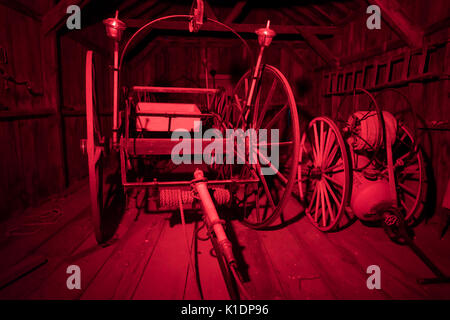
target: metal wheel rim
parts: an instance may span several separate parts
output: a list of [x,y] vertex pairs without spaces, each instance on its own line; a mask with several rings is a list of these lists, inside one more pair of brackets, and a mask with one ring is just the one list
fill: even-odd
[[[298,185],[300,198],[305,206],[305,212],[312,224],[321,231],[329,231],[338,226],[341,217],[349,201],[351,186],[350,171],[350,167],[346,145],[338,127],[332,120],[326,117],[319,117],[312,120],[309,125],[307,130],[303,135],[300,150],[298,170]],[[302,169],[302,162],[306,161],[303,155],[307,153],[306,146],[308,135],[310,129],[314,130],[314,141],[319,148],[319,153],[314,160],[318,160],[314,165],[316,168],[322,165],[322,161],[325,161],[327,169],[332,168],[342,161],[342,170],[344,177],[344,185],[342,186],[341,199],[337,201],[336,188],[332,188],[333,173],[329,171],[328,175],[331,179],[325,178],[322,176],[320,181],[316,182],[313,193],[311,197],[311,202],[308,202],[307,191],[307,187],[303,185],[307,178],[303,176]],[[334,153],[334,146],[337,140],[338,149],[330,161],[327,157]],[[331,166],[339,150],[341,159],[336,161],[336,165]],[[322,224],[319,223],[319,209],[323,209],[320,218],[322,218]],[[339,206],[333,213],[332,203]],[[324,134],[324,122],[328,127],[328,131]],[[329,142],[330,134],[334,134],[333,142]],[[314,218],[310,209],[315,209]],[[315,124],[320,122],[320,128]],[[340,166],[332,170],[336,171]],[[328,213],[329,219],[325,218]]]
[[[282,85],[282,89],[286,95],[286,105],[288,105],[287,110],[289,110],[291,130],[293,135],[292,140],[293,151],[291,159],[291,169],[287,176],[284,191],[280,197],[278,204],[275,207],[270,214],[266,214],[259,222],[256,217],[256,221],[252,221],[247,218],[252,214],[251,211],[253,209],[259,214],[260,208],[258,204],[260,199],[258,197],[255,202],[257,207],[250,209],[250,213],[246,218],[244,211],[244,216],[241,222],[245,225],[252,228],[258,229],[266,227],[273,223],[281,214],[285,206],[294,186],[296,175],[296,164],[298,160],[298,153],[300,142],[300,133],[297,109],[294,96],[287,80],[281,72],[275,67],[268,65],[263,65],[261,73],[268,72],[272,75],[272,82],[278,81]],[[246,123],[248,128],[256,129],[262,127],[264,123],[256,124],[254,117],[249,117]],[[239,81],[235,88],[233,95],[237,93],[239,88],[244,82],[247,77],[249,80],[252,75],[251,71],[248,71]],[[234,118],[239,117],[239,111],[233,109]],[[276,118],[279,112],[288,112],[279,110],[278,111],[274,118]],[[257,194],[259,194],[259,184],[263,184],[262,182],[258,184]],[[263,123],[265,114],[263,114],[261,122]],[[265,175],[261,175],[257,177],[262,181],[261,178]],[[249,164],[247,171],[248,170],[252,170]],[[231,119],[231,121],[236,121],[236,119]],[[271,102],[269,98],[267,103]]]
[[102,138],[99,126],[96,112],[95,75],[95,70],[93,56],[93,52],[89,50],[86,55],[86,71],[85,75],[86,93],[86,109],[87,131],[87,147],[88,163],[89,179],[91,206],[91,215],[96,239],[100,243],[104,241],[101,223],[103,210],[103,151],[99,144]]

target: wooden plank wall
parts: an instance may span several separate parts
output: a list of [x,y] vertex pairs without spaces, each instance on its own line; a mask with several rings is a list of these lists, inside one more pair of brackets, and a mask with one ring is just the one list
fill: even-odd
[[[40,199],[47,197],[61,189],[63,182],[60,158],[60,145],[58,141],[58,119],[56,115],[56,110],[46,104],[43,96],[34,97],[29,94],[24,86],[19,86],[1,81],[0,90],[0,145],[2,149],[0,159],[0,220],[5,219],[12,212],[36,203]],[[8,57],[8,64],[0,66],[19,81],[29,81],[34,90],[41,93],[45,90],[43,78],[41,48],[40,22],[38,18],[33,18],[18,12],[0,4],[0,46],[6,49]]]
[[[59,36],[53,32],[45,35],[42,31],[42,16],[54,5],[52,0],[42,0],[21,5],[18,1],[16,7],[0,3],[0,46],[6,50],[9,63],[0,66],[10,75],[20,81],[29,81],[34,91],[44,94],[36,97],[29,94],[24,86],[20,86],[0,80],[0,221],[6,219],[14,212],[19,212],[25,208],[36,205],[49,197],[62,191],[70,184],[87,175],[87,158],[80,153],[80,139],[86,137],[84,82],[84,73],[86,45],[81,45],[68,34]],[[110,129],[111,98],[112,92],[110,80],[109,58],[96,53],[98,89],[98,98],[101,104],[102,123],[106,134]],[[100,22],[101,32],[91,32],[90,41],[100,47],[100,41],[107,41],[103,27]]]

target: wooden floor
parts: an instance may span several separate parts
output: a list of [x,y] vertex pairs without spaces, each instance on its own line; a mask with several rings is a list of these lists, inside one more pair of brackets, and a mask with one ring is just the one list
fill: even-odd
[[[149,214],[141,211],[136,220],[138,212],[132,199],[114,239],[107,247],[101,247],[96,244],[90,221],[89,188],[85,185],[65,196],[51,201],[1,225],[0,252],[0,277],[3,287],[0,291],[0,299],[201,299],[193,273],[189,269],[186,241],[181,224],[172,224],[173,214]],[[279,230],[269,231],[257,231],[246,228],[238,222],[232,222],[232,236],[245,286],[254,299],[450,299],[450,284],[421,286],[416,283],[416,278],[433,277],[432,273],[412,252],[408,247],[396,245],[389,240],[382,229],[367,227],[358,222],[339,232],[325,234],[316,230],[303,216],[298,221]],[[229,299],[216,259],[211,254],[211,243],[207,241],[197,241],[198,274],[204,299]],[[430,222],[416,228],[416,242],[443,271],[450,275],[450,234],[440,241],[438,225]],[[66,272],[69,265],[78,265],[81,269],[81,290],[68,290],[66,284],[68,276]],[[365,283],[369,276],[366,272],[368,265],[378,265],[381,270],[381,290],[369,290]],[[192,239],[193,231],[199,226],[200,222],[188,222],[187,227],[188,239]],[[296,214],[299,207],[292,198],[286,210]],[[199,235],[204,236],[204,230],[200,230]],[[24,273],[20,279],[14,279]]]

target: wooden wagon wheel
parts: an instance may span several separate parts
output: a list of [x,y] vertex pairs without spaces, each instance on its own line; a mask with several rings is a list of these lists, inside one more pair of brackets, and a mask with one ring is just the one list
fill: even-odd
[[95,82],[95,71],[92,51],[87,51],[86,58],[86,72],[85,76],[86,82],[86,110],[87,130],[86,149],[88,157],[89,183],[90,188],[92,221],[97,242],[101,243],[105,241],[102,229],[102,215],[104,206],[103,195],[103,187],[104,183],[103,174],[104,150],[103,146],[104,142],[104,138],[101,133],[97,111],[96,89]]
[[425,165],[421,150],[415,141],[412,132],[405,126],[400,126],[397,131],[396,143],[392,147],[392,151],[394,166],[397,190],[399,205],[403,212],[404,218],[408,224],[414,224],[418,220],[423,208],[424,198],[426,192],[427,186],[425,169]]
[[[242,178],[257,178],[259,183],[252,183],[241,187],[235,198],[238,207],[242,209],[241,220],[245,225],[254,228],[262,228],[268,226],[279,217],[292,191],[295,181],[300,139],[299,120],[294,96],[287,80],[279,70],[269,65],[263,65],[261,69],[253,100],[247,105],[248,96],[252,75],[249,70],[239,81],[233,93],[233,101],[224,112],[225,120],[233,124],[235,129],[254,129],[257,134],[263,133],[262,129],[267,129],[267,139],[261,139],[258,135],[257,150],[253,163],[247,160],[251,158],[246,154],[246,164],[233,166],[233,175]],[[278,163],[266,156],[271,149],[274,153],[269,156],[278,156]],[[270,129],[278,129],[278,141],[272,139],[272,134],[277,132]]]
[[338,127],[331,119],[324,117],[318,117],[311,121],[306,131],[303,135],[300,147],[298,171],[297,179],[298,179],[299,196],[305,208],[305,212],[315,227],[323,231],[329,231],[336,227],[349,201],[351,187],[349,159],[345,143]]

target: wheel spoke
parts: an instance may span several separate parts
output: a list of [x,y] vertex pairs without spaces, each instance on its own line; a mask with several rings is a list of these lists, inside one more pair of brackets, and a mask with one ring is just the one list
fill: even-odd
[[[311,159],[314,164],[314,166],[318,167],[319,166],[318,161],[318,154],[314,147],[314,144],[312,143],[310,135],[307,135],[308,140],[309,144],[310,147],[313,155],[312,154],[312,159]],[[305,151],[306,153],[306,149],[305,147]]]
[[247,192],[248,188],[248,184],[246,184],[244,188],[244,197],[243,201],[244,207],[244,218],[247,218],[247,214],[248,200],[247,202],[248,198]]
[[332,170],[336,169],[340,167],[343,167],[344,164],[342,158],[341,158],[332,166],[327,168],[327,170]]
[[298,165],[297,168],[298,186],[300,199],[303,200],[304,198],[302,183],[305,181],[307,181],[307,179],[302,177],[302,169],[301,165]]
[[[331,147],[334,145],[335,141],[335,135],[333,131],[331,131],[331,128],[328,128],[327,138],[325,145],[323,156],[325,160],[329,158],[328,157]],[[332,135],[332,137],[329,136]]]
[[320,123],[320,155],[321,159],[324,159],[324,149],[325,145],[324,138],[324,130],[323,126],[324,122],[322,120]]
[[419,174],[420,172],[420,170],[419,163],[417,162],[409,165],[408,166],[403,168],[402,173],[409,174]]
[[314,203],[314,201],[317,195],[317,183],[316,183],[313,193],[312,197],[310,201],[310,203],[308,207],[308,210],[311,214],[311,210]]
[[407,205],[403,199],[400,199],[400,202],[403,208],[407,211],[408,210],[408,206]]
[[261,111],[260,117],[256,125],[256,128],[260,128],[261,125],[266,113],[270,101],[271,101],[277,85],[277,81],[275,78],[274,81],[273,80],[272,85],[269,91],[265,102]]
[[268,163],[271,170],[275,172],[275,173],[285,185],[288,183],[288,179],[275,167],[272,164],[263,154],[259,153],[259,150],[257,150],[258,156],[263,159],[264,162]]
[[[255,102],[253,105],[247,105],[245,107],[245,115],[244,119],[247,124],[248,118],[248,117],[253,110],[252,121],[252,125],[254,126],[256,119],[257,111],[260,99],[261,93],[261,92],[258,88],[256,97]],[[253,109],[252,107],[253,106]]]
[[288,104],[285,104],[276,114],[269,122],[265,127],[267,129],[272,128],[272,127],[276,122],[281,115],[289,108]]
[[263,146],[261,147],[276,146],[289,146],[293,144],[293,141],[283,141],[279,142],[266,142],[257,144],[258,147]]
[[323,180],[326,187],[330,193],[337,206],[338,209],[340,205],[340,202],[334,192],[331,187],[326,180]]
[[[239,118],[237,119],[231,119],[237,121],[236,126],[236,127],[240,127],[240,125],[243,119],[243,113],[244,111],[242,106],[241,106],[239,97],[238,97],[236,93],[234,96],[236,103],[236,105],[239,110]],[[229,120],[228,118],[227,121]]]
[[321,191],[320,185],[320,181],[319,181],[316,186],[317,190],[318,190],[316,202],[315,211],[314,219],[317,224],[318,219],[319,203],[320,200],[319,195],[320,192],[320,196],[321,198],[322,189]]
[[102,148],[97,146],[95,146],[94,149],[94,157],[93,161],[96,166],[97,163],[100,159],[102,154]]
[[335,185],[340,188],[343,189],[343,185],[333,178],[332,177],[325,174],[323,174],[324,177],[330,181]]
[[313,126],[314,135],[316,151],[317,159],[317,164],[319,167],[322,163],[322,160],[320,152],[320,147],[318,135],[317,130],[317,126],[315,122],[314,121]]
[[274,210],[276,206],[275,205],[266,180],[264,176],[261,171],[261,167],[257,163],[256,168],[257,174],[259,177],[264,189],[265,193],[270,205]]
[[334,145],[333,149],[327,157],[326,162],[324,166],[324,168],[326,168],[330,165],[331,165],[339,149],[340,148],[336,145]]
[[248,82],[248,78],[245,78],[244,83],[244,96],[247,97],[248,95],[249,86]]
[[259,224],[261,222],[261,218],[259,210],[260,210],[260,205],[259,200],[260,202],[259,195],[259,190],[257,185],[256,188],[256,219]]
[[335,220],[335,217],[332,206],[331,205],[328,193],[326,189],[326,186],[324,192],[327,205],[329,209],[329,212],[331,221]]
[[401,183],[399,183],[400,188],[404,190],[406,195],[408,195],[415,199],[417,196],[417,192],[413,192],[415,191],[411,189],[407,186]]
[[326,226],[326,211],[324,195],[325,192],[323,184],[321,184],[321,197],[322,215],[322,222],[323,226]]
[[407,131],[403,131],[403,132],[402,136],[398,139],[400,142],[404,142],[404,139],[408,136],[406,132]]
[[340,159],[332,166],[327,168],[324,172],[327,173],[335,173],[344,171],[344,166],[343,161],[344,160]]
[[398,179],[402,182],[409,181],[419,182],[421,181],[420,177],[416,177],[408,176],[410,177],[403,176],[405,177],[401,177],[401,179]]

